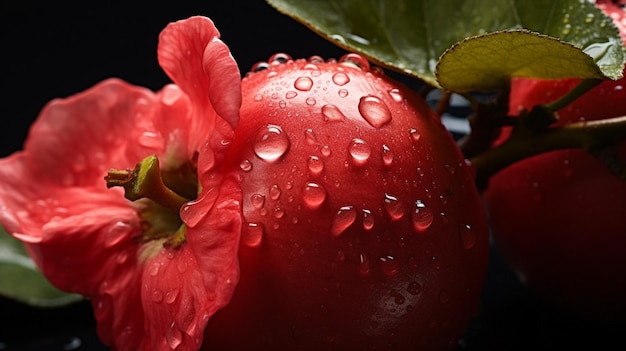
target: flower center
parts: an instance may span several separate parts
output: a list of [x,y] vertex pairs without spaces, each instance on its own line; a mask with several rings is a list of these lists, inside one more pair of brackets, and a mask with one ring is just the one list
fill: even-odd
[[105,177],[108,188],[119,186],[124,188],[126,198],[135,202],[140,210],[140,215],[143,221],[140,241],[145,242],[155,240],[164,239],[164,246],[176,248],[183,244],[186,239],[186,227],[180,218],[179,211],[183,205],[197,196],[197,186],[198,182],[196,169],[194,161],[187,163],[175,170],[161,170],[158,159],[155,155],[151,155],[139,162],[134,169],[127,169],[123,170],[111,169]]

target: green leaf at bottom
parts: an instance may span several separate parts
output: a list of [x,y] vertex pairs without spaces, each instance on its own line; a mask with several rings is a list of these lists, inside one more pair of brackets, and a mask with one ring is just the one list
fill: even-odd
[[75,294],[71,294],[61,291],[52,285],[42,274],[38,269],[33,261],[26,252],[21,242],[7,234],[5,230],[0,226],[0,295],[7,297],[32,306],[43,307],[53,307],[62,306],[82,300],[82,296]]

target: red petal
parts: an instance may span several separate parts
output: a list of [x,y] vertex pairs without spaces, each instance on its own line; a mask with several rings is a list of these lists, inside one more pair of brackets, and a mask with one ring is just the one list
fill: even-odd
[[201,195],[200,200],[194,202],[195,212],[205,214],[200,218],[194,219],[194,225],[187,227],[187,242],[180,249],[162,250],[158,255],[147,262],[143,278],[142,300],[146,317],[148,338],[153,344],[144,350],[164,350],[175,349],[179,351],[198,350],[202,342],[205,326],[212,315],[229,302],[239,279],[239,269],[237,255],[241,225],[241,194],[238,185],[233,181],[225,181],[219,189],[213,188],[209,196]]
[[117,350],[136,350],[144,337],[144,314],[142,310],[140,294],[142,268],[137,261],[137,253],[139,246],[135,238],[140,230],[140,223],[133,208],[108,206],[84,190],[73,188],[74,192],[70,197],[84,199],[83,208],[79,214],[61,219],[52,220],[43,226],[42,242],[39,246],[43,263],[41,267],[43,273],[54,285],[65,291],[75,292],[91,298],[98,325],[98,333],[103,342],[117,346]]
[[104,186],[103,177],[110,167],[122,168],[133,167],[138,160],[129,160],[125,158],[122,151],[129,145],[137,142],[130,139],[131,132],[139,119],[150,118],[154,115],[155,97],[153,93],[144,88],[131,85],[118,79],[108,79],[85,91],[64,99],[55,99],[48,103],[42,110],[36,121],[31,127],[24,149],[28,153],[33,173],[39,179],[44,176],[63,186]]
[[[220,35],[210,18],[195,16],[187,19],[171,23],[159,35],[158,56],[160,65],[173,81],[189,95],[193,105],[195,114],[193,130],[213,130],[217,116],[227,120],[233,127],[238,121],[238,111],[241,103],[240,74],[237,66],[228,49],[221,41],[216,40]],[[206,139],[198,139],[195,145],[201,145]]]
[[209,78],[209,97],[217,114],[230,124],[231,127],[235,128],[239,121],[239,112],[242,97],[241,88],[240,73],[237,64],[232,57],[228,48],[222,41],[217,38],[213,38],[204,51],[203,62],[204,71]]

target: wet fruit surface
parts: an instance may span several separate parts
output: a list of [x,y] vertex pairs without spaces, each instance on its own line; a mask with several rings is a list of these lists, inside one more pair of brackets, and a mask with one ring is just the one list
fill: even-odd
[[206,333],[206,346],[222,350],[241,350],[261,347],[294,350],[347,349],[376,350],[444,349],[453,347],[476,312],[487,264],[487,234],[485,217],[473,185],[472,174],[448,133],[423,100],[409,90],[394,82],[359,55],[349,54],[337,60],[325,61],[318,57],[298,60],[272,58],[244,78],[242,118],[229,152],[226,168],[243,184],[245,224],[241,243],[241,281],[230,304],[212,318]]

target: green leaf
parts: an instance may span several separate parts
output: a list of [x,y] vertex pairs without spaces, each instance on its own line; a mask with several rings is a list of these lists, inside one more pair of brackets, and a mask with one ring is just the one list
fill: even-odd
[[[588,1],[570,0],[520,0],[498,1],[470,0],[314,0],[265,0],[280,12],[289,16],[344,49],[362,54],[378,65],[421,79],[434,86],[440,86],[434,74],[438,59],[447,49],[469,37],[506,30],[525,29],[560,39],[596,57],[595,63],[604,77],[615,79],[621,75],[624,62],[624,50],[617,29],[610,18]],[[491,64],[484,70],[497,69],[497,62]],[[577,67],[568,76],[579,76]]]
[[556,39],[525,30],[513,30],[486,34],[469,38],[453,46],[441,56],[437,66],[436,74],[440,85],[448,90],[461,93],[480,90],[489,91],[508,87],[511,77],[540,77],[546,79],[555,79],[567,77],[571,77],[573,72],[580,78],[594,78],[601,79],[605,77],[592,57],[572,45],[560,41]]
[[25,250],[22,243],[12,237],[0,226],[0,295],[16,300],[29,305],[40,307],[56,307],[65,305],[79,301],[84,298],[80,295],[64,293],[55,287],[43,276]]

